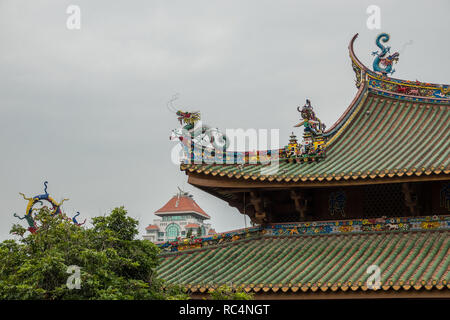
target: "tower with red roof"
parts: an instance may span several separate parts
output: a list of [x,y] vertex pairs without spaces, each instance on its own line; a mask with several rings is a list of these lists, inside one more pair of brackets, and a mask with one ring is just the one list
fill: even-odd
[[195,201],[192,195],[179,189],[179,192],[175,195],[162,207],[155,212],[155,215],[159,217],[159,219],[154,219],[152,224],[148,225],[146,228],[146,233],[143,238],[156,243],[169,241],[173,241],[179,238],[186,238],[188,234],[195,236],[204,236],[215,232],[208,223],[204,221],[210,219],[210,217]]

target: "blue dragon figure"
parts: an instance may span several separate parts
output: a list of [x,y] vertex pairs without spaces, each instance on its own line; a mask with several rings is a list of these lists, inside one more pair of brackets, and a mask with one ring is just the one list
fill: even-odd
[[83,223],[79,223],[76,218],[77,217],[80,215],[80,212],[77,211],[77,213],[72,219],[72,221],[75,225],[80,226],[84,224],[85,224],[86,220],[86,218]]
[[389,34],[385,33],[382,33],[377,36],[376,40],[376,44],[381,50],[381,52],[376,51],[372,52],[372,56],[376,56],[373,62],[373,69],[375,72],[379,72],[383,74],[383,75],[392,74],[396,71],[393,68],[393,63],[399,61],[399,54],[400,53],[396,52],[391,55],[387,55],[390,51],[390,46],[385,46],[380,42],[386,43],[390,38]]

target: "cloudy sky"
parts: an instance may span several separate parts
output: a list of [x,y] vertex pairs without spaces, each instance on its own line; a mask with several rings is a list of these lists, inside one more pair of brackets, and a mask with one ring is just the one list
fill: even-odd
[[[346,48],[354,33],[360,34],[355,46],[360,60],[370,67],[372,61],[371,52],[377,50],[373,40],[379,32],[388,32],[391,36],[390,45],[393,51],[401,51],[394,78],[450,84],[449,39],[450,1],[304,1],[272,0],[142,1],[58,0],[50,1],[0,0],[0,137],[1,155],[0,178],[0,240],[8,238],[11,225],[19,221],[11,215],[25,213],[26,203],[18,192],[31,196],[43,193],[43,181],[49,181],[48,192],[57,199],[70,198],[62,208],[70,215],[80,210],[82,219],[104,214],[116,206],[124,205],[132,216],[139,220],[141,232],[155,217],[153,213],[168,201],[179,186],[193,193],[198,204],[212,217],[211,222],[218,232],[245,226],[243,216],[225,203],[187,184],[187,176],[169,159],[174,143],[168,140],[170,130],[178,126],[175,115],[167,111],[166,104],[175,92],[181,95],[175,106],[187,110],[201,110],[204,122],[222,128],[280,129],[280,144],[287,143],[289,134],[299,118],[296,107],[310,97],[318,117],[330,127],[340,116],[355,95],[354,76]],[[368,5],[378,5],[381,10],[381,30],[369,30],[366,25]],[[69,16],[66,12],[69,5],[78,5],[81,11],[81,29],[69,30],[66,25]]]

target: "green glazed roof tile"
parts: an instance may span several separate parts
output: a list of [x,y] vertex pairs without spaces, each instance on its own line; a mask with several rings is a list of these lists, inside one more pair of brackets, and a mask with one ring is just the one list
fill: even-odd
[[364,286],[370,275],[366,271],[369,266],[378,265],[381,271],[381,280],[383,285],[405,285],[423,283],[429,285],[435,280],[439,285],[449,278],[449,265],[450,235],[449,231],[421,231],[373,233],[350,235],[297,236],[285,237],[269,236],[195,250],[168,255],[163,255],[162,263],[158,271],[159,276],[168,282],[189,285],[213,286],[231,282],[235,285],[261,287],[309,285],[311,287],[322,285],[337,286],[353,285]]

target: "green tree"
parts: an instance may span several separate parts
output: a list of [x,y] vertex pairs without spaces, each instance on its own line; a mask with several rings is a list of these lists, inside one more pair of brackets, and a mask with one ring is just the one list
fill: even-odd
[[[138,232],[138,222],[127,215],[126,209],[121,207],[113,210],[109,215],[93,218],[93,228],[88,228],[76,226],[61,215],[51,216],[49,209],[41,209],[36,216],[36,220],[40,227],[35,234],[27,233],[26,229],[19,225],[13,225],[11,232],[20,236],[20,240],[7,240],[0,243],[0,299],[188,299],[180,287],[165,285],[163,280],[157,278],[156,269],[159,264],[159,248],[149,241],[134,239]],[[69,289],[66,284],[69,276],[67,270],[70,265],[80,266],[81,289]]]
[[202,230],[200,226],[197,228],[197,234],[198,238],[200,236],[202,236]]
[[191,238],[192,234],[192,229],[188,229],[186,236],[186,238]]
[[226,285],[222,285],[210,293],[210,299],[213,300],[252,300],[253,298],[253,294],[249,293],[247,293],[241,288],[234,289]]

